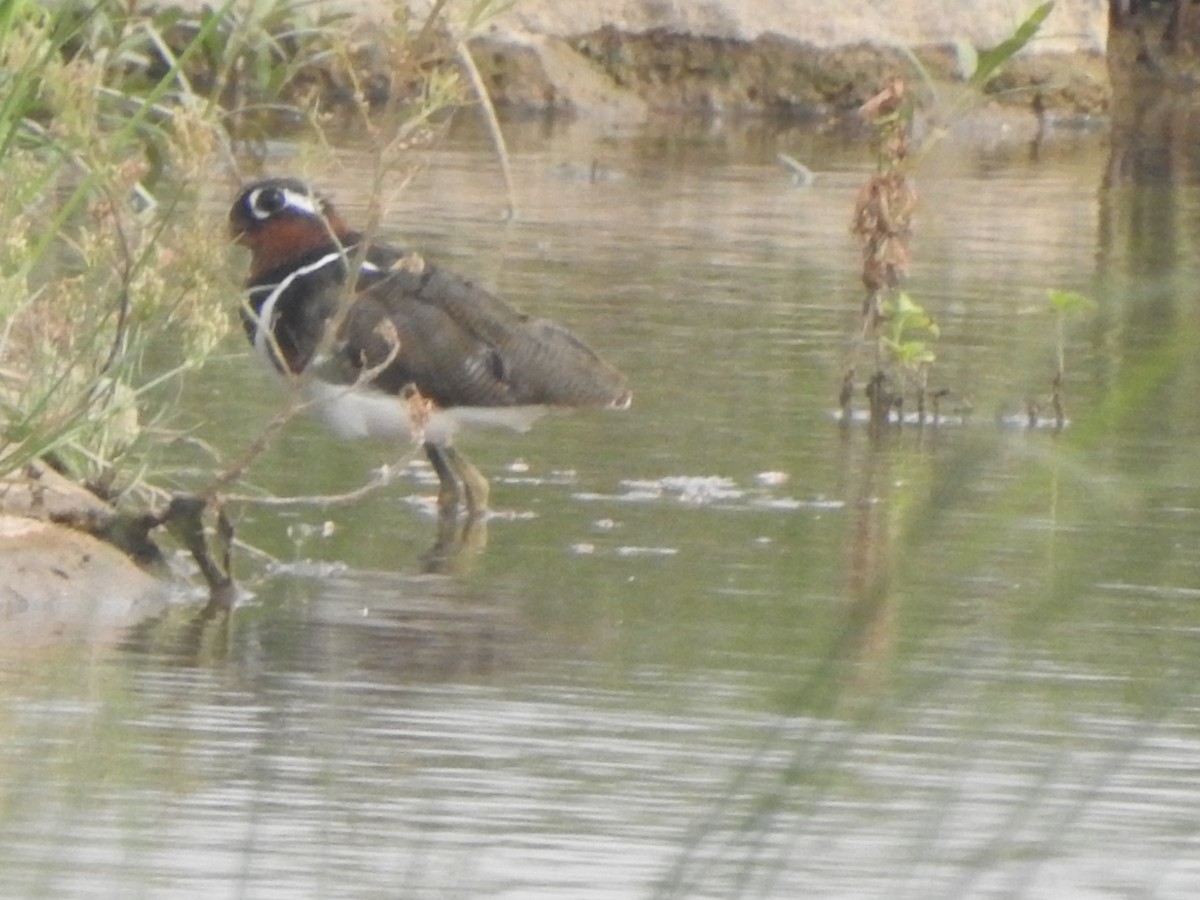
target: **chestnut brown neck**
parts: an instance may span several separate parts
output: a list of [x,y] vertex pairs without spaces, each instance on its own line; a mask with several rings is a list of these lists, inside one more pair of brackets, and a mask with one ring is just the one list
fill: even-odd
[[263,227],[245,233],[237,240],[251,251],[252,257],[249,278],[251,282],[270,272],[319,249],[336,246],[337,242],[345,243],[350,236],[349,231],[336,213],[328,213],[324,223],[310,219],[295,217],[281,218],[268,223]]

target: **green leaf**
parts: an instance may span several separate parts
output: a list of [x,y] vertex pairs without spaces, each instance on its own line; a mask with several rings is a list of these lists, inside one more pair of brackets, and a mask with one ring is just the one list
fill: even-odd
[[1012,35],[995,47],[980,55],[974,71],[969,80],[970,85],[981,88],[986,84],[1001,66],[1007,62],[1029,43],[1053,9],[1055,2],[1046,2],[1037,7]]
[[1071,291],[1063,291],[1052,289],[1048,291],[1048,298],[1053,311],[1057,314],[1062,316],[1090,311],[1096,307],[1096,302],[1082,293]]
[[932,362],[934,358],[933,352],[929,350],[923,341],[910,341],[901,346],[899,355],[901,362],[911,366]]
[[906,292],[901,292],[896,296],[895,306],[896,312],[901,315],[907,315],[915,311],[920,311],[920,306],[914,302]]

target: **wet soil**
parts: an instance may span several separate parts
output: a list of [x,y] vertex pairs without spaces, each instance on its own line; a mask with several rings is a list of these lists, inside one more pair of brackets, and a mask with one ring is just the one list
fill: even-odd
[[[548,38],[539,45],[483,41],[475,43],[476,61],[498,107],[529,113],[594,111],[597,107],[636,104],[652,113],[721,115],[796,120],[819,119],[851,112],[875,94],[890,76],[898,75],[930,92],[962,82],[953,47],[925,47],[911,57],[897,48],[863,44],[824,49],[770,34],[749,41],[658,31],[631,34],[611,27],[563,40]],[[1104,115],[1110,94],[1105,59],[1096,54],[1041,54],[1015,60],[987,86],[986,99],[997,106],[1052,112],[1057,118],[1078,119]],[[588,84],[604,84],[607,91],[580,93],[562,78],[564,55],[576,70],[589,72]],[[554,65],[544,63],[550,52],[554,55]]]

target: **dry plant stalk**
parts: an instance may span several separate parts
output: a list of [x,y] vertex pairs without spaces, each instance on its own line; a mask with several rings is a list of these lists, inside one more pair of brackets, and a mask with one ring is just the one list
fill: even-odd
[[[909,240],[917,196],[904,168],[910,152],[911,116],[908,110],[903,79],[892,76],[882,90],[859,108],[859,116],[876,128],[878,169],[861,187],[856,198],[851,231],[863,244],[862,280],[867,292],[863,302],[857,346],[869,341],[876,349],[875,371],[867,386],[872,423],[886,422],[889,411],[898,399],[887,388],[879,346],[884,301],[897,292],[910,264]],[[853,359],[844,372],[840,400],[844,420],[848,417],[855,373]]]

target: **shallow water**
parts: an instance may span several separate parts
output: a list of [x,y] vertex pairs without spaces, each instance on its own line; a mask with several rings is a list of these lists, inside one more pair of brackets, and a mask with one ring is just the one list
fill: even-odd
[[[238,535],[267,556],[241,553],[245,598],[228,623],[205,620],[192,600],[131,632],[120,646],[60,646],[1,657],[0,891],[6,896],[917,897],[1195,896],[1200,887],[1196,631],[1200,618],[1200,468],[1193,450],[1196,385],[1195,240],[1200,209],[1195,186],[1101,189],[1108,153],[1103,135],[1064,135],[1048,146],[943,147],[923,170],[911,291],[942,324],[935,379],[971,402],[966,424],[898,429],[878,439],[831,416],[860,297],[849,212],[870,163],[860,143],[831,136],[712,131],[614,136],[513,127],[518,217],[505,222],[503,183],[479,137],[461,133],[436,152],[384,221],[388,235],[577,330],[631,377],[636,400],[629,414],[550,417],[527,435],[477,434],[462,446],[493,482],[494,517],[444,576],[422,573],[434,535],[431,474],[403,448],[337,445],[310,422],[294,422],[254,472],[257,483],[282,495],[345,492],[399,459],[392,485],[347,508],[241,508]],[[224,360],[192,386],[187,404],[205,439],[233,454],[279,400],[236,335]],[[996,422],[1049,388],[1056,344],[1046,289],[1083,290],[1099,307],[1066,328],[1068,428],[1062,436]],[[321,184],[355,221],[366,204],[353,148]],[[794,187],[774,155],[783,149],[821,173],[811,188]]]

